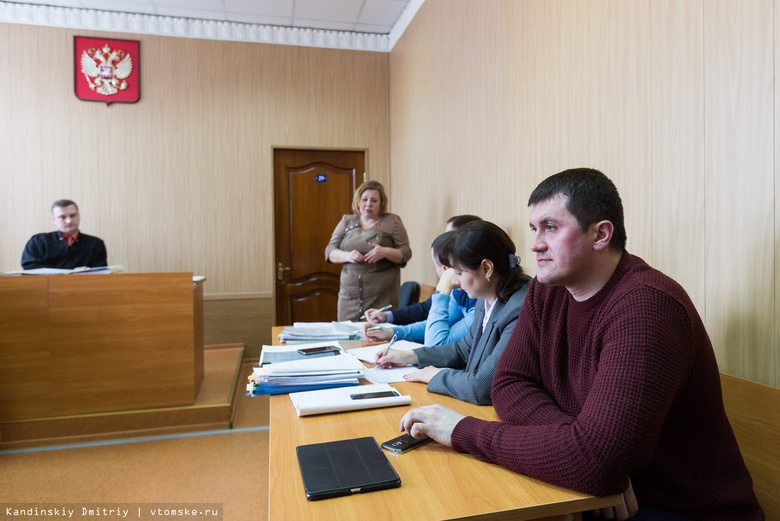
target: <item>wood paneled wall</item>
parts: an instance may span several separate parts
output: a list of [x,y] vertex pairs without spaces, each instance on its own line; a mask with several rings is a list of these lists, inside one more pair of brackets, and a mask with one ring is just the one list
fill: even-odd
[[450,215],[473,212],[504,227],[513,236],[527,272],[537,272],[529,246],[527,197],[540,180],[567,167],[589,166],[601,169],[615,181],[625,204],[629,250],[678,280],[690,294],[706,323],[722,371],[776,386],[780,385],[780,282],[777,276],[780,218],[776,160],[780,152],[778,88],[773,79],[780,64],[780,3],[776,0],[427,0],[390,55],[390,99],[392,184],[390,194],[393,210],[405,219],[416,255],[402,273],[404,279],[435,284],[435,275],[428,256],[423,255]]
[[[204,287],[207,296],[269,298],[273,296],[273,147],[336,148],[367,150],[368,177],[389,181],[388,54],[126,34],[111,34],[0,23],[0,177],[2,183],[0,271],[19,270],[22,249],[32,233],[53,230],[48,206],[58,198],[71,198],[80,205],[83,231],[105,239],[109,264],[122,264],[129,272],[189,271],[208,277]],[[110,104],[80,101],[74,96],[73,34],[141,40],[141,100],[135,104]]]

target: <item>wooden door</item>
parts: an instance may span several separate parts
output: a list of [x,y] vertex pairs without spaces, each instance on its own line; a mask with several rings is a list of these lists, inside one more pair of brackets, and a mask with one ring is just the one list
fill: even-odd
[[365,167],[365,152],[359,151],[309,150],[276,149],[274,153],[275,246],[276,320],[277,325],[287,325],[297,322],[337,320],[337,306],[341,265],[326,263],[324,251],[334,229],[343,215],[352,213],[351,203],[356,184],[361,182]]

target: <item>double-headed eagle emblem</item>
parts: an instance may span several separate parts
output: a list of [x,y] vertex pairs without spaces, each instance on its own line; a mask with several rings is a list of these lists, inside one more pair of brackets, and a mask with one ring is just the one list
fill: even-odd
[[122,50],[112,49],[107,44],[101,49],[92,48],[84,51],[81,57],[81,71],[84,75],[91,90],[106,96],[115,95],[118,91],[128,89],[128,84],[125,80],[131,73],[133,69],[133,64],[131,55]]

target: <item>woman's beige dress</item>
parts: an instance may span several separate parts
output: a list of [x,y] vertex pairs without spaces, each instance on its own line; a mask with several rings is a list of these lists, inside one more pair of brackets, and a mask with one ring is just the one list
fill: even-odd
[[336,227],[325,251],[326,260],[334,248],[347,252],[356,250],[366,255],[372,248],[368,242],[400,250],[403,255],[403,262],[398,265],[384,258],[376,263],[344,263],[342,267],[338,305],[338,321],[350,320],[358,321],[360,316],[368,309],[381,307],[387,305],[397,306],[400,292],[400,268],[406,265],[412,255],[406,230],[399,216],[389,213],[381,215],[376,224],[368,229],[361,228],[359,215],[345,215]]

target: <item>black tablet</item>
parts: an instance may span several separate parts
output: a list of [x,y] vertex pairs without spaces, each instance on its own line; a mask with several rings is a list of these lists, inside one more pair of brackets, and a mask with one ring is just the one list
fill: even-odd
[[296,450],[307,499],[315,500],[398,487],[401,485],[401,480],[373,437],[359,438],[299,446]]

